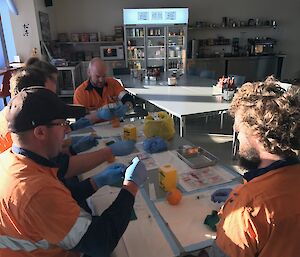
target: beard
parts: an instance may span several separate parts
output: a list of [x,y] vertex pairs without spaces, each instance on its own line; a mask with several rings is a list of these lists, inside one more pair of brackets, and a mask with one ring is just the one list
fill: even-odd
[[261,162],[261,160],[259,154],[255,148],[251,148],[243,151],[240,151],[238,155],[239,165],[247,170],[256,169],[258,168]]

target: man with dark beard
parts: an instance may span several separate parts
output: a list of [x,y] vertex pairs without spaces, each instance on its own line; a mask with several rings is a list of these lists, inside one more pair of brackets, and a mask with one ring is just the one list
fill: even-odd
[[236,94],[231,104],[230,111],[235,120],[234,127],[238,134],[240,163],[247,171],[244,175],[244,184],[232,189],[222,189],[215,192],[212,196],[212,201],[219,202],[226,201],[220,212],[220,221],[217,228],[217,237],[212,249],[211,256],[252,257],[290,257],[299,256],[300,248],[299,240],[300,222],[300,207],[299,203],[300,189],[300,165],[296,153],[300,145],[300,102],[299,88],[292,88],[287,91],[281,88],[276,81],[269,78],[264,82],[250,83],[245,83]]

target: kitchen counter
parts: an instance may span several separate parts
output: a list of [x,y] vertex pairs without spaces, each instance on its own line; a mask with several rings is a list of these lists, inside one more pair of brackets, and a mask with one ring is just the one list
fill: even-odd
[[194,58],[188,58],[188,61],[199,60],[203,60],[220,59],[226,60],[237,59],[255,59],[259,58],[261,59],[268,58],[272,58],[276,57],[281,58],[279,57],[283,58],[287,56],[284,54],[273,54],[271,55],[260,55],[242,56],[225,56],[227,55],[220,57],[222,56],[210,56]]
[[280,80],[283,61],[286,55],[282,54],[276,54],[274,55],[246,56],[211,57],[190,59],[187,60],[187,72],[196,75],[202,70],[214,71],[216,75],[216,79],[223,76],[232,75],[244,76],[246,81],[259,81],[264,80],[267,76],[271,75],[275,75],[276,78]]

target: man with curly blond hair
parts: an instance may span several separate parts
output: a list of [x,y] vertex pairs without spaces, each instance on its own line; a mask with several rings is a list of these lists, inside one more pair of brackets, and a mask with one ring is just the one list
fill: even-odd
[[[299,149],[300,129],[300,109],[299,88],[291,88],[287,91],[280,87],[280,83],[269,77],[265,82],[245,83],[236,94],[231,105],[230,112],[234,119],[234,127],[237,133],[240,144],[239,153],[240,163],[247,171],[244,175],[245,183],[232,190],[220,212],[220,221],[217,228],[217,236],[211,256],[252,257],[292,257],[299,256],[300,250],[299,236],[300,226],[300,207],[299,203],[300,189],[300,165],[296,153]],[[217,201],[218,191],[212,195],[212,201]]]

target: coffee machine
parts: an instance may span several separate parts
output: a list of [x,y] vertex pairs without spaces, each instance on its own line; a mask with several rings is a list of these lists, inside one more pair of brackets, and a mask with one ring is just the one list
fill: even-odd
[[276,43],[276,41],[274,39],[270,38],[258,38],[258,37],[254,39],[248,39],[248,50],[250,55],[272,55],[274,52],[274,46]]

